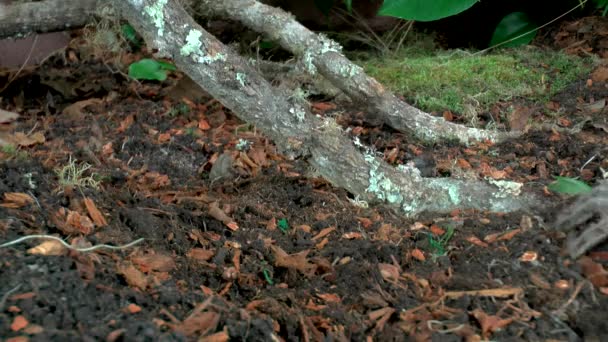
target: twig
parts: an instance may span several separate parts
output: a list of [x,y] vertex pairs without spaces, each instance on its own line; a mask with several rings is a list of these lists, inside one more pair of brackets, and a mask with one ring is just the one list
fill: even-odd
[[125,245],[115,246],[104,244],[95,245],[90,247],[80,248],[74,247],[70,245],[66,242],[60,238],[54,236],[48,235],[39,235],[35,234],[22,237],[17,239],[0,245],[0,248],[2,248],[21,243],[21,242],[32,239],[48,239],[55,240],[59,242],[64,246],[69,249],[74,250],[80,252],[90,252],[98,249],[105,248],[113,250],[119,250],[128,248],[133,246],[145,240],[144,238],[140,238]]
[[21,284],[19,284],[12,289],[5,293],[0,300],[0,311],[2,311],[5,303],[9,296],[13,293],[17,291],[21,286]]

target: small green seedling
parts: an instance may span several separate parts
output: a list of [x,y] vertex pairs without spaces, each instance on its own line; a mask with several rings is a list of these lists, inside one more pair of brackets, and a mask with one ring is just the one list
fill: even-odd
[[167,77],[167,71],[175,71],[176,67],[172,64],[167,62],[150,59],[143,59],[139,61],[131,64],[128,72],[129,76],[135,79],[140,80],[153,80],[164,81]]
[[449,241],[452,237],[454,233],[454,227],[449,226],[446,231],[441,237],[437,238],[431,233],[428,234],[430,249],[431,249],[431,253],[433,260],[438,257],[446,255],[447,251],[446,249]]
[[576,195],[588,193],[592,191],[592,189],[589,185],[582,181],[573,178],[567,177],[555,176],[556,180],[548,185],[548,189],[554,192],[572,195]]
[[271,273],[268,269],[264,269],[263,271],[264,277],[266,281],[269,285],[273,285],[274,284]]
[[287,232],[289,229],[289,225],[287,219],[283,218],[278,221],[278,227],[283,233],[287,233]]

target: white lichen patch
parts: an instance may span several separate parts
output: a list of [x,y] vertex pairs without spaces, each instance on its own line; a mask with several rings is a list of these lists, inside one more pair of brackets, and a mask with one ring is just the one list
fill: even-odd
[[403,196],[400,190],[383,172],[379,171],[380,166],[380,162],[372,153],[365,153],[364,157],[366,161],[370,165],[369,178],[368,180],[369,184],[366,192],[372,193],[377,199],[386,201],[392,204],[398,204],[403,202]]
[[[191,29],[186,37],[186,42],[180,49],[180,54],[186,57],[190,56],[196,62],[200,64],[210,64],[217,61],[224,61],[227,57],[223,54],[218,52],[213,55],[209,54],[206,50],[201,41],[202,33],[200,30]],[[242,83],[244,86],[244,77]]]
[[316,66],[314,65],[314,61],[320,56],[328,52],[332,52],[341,53],[342,47],[336,42],[330,39],[322,34],[318,34],[320,44],[310,44],[306,51],[303,55],[302,60],[304,64],[305,69],[308,73],[312,75],[316,74],[317,70]]
[[[164,8],[168,1],[169,0],[156,0],[152,5],[144,7],[144,13],[151,17],[154,24],[157,29],[157,33],[159,37],[162,37],[164,33]],[[137,2],[132,2],[135,4]]]
[[188,34],[186,38],[186,44],[182,46],[179,53],[183,56],[189,56],[192,54],[201,54],[201,50],[202,44],[200,39],[203,33],[198,30],[191,29]]
[[298,122],[304,122],[306,112],[303,107],[297,104],[295,105],[289,109],[289,112],[297,118]]
[[237,73],[236,76],[236,78],[239,83],[242,87],[245,87],[246,85],[246,75],[242,73]]
[[519,196],[521,192],[523,185],[522,183],[514,182],[513,181],[499,180],[491,179],[491,178],[487,180],[491,184],[495,185],[500,190],[494,196],[498,198],[503,198]]

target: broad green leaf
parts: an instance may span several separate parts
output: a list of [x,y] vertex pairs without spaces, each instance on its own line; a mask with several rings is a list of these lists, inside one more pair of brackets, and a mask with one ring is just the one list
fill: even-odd
[[495,30],[490,43],[490,46],[494,46],[524,34],[524,35],[500,46],[505,47],[514,47],[528,44],[533,40],[536,34],[536,30],[526,34],[525,33],[535,29],[537,26],[531,21],[526,13],[522,12],[514,12],[507,15],[500,21]]
[[592,191],[592,188],[584,182],[573,178],[557,176],[555,181],[548,185],[548,189],[555,192],[573,195],[588,193]]
[[475,4],[479,0],[385,0],[378,13],[380,15],[397,17],[408,20],[425,21],[431,21],[436,20],[457,14],[466,10]]
[[[134,63],[129,66],[129,76],[135,79],[142,80],[157,80],[162,81],[166,79],[167,75],[167,68],[166,64],[169,65],[171,64],[165,62],[161,62],[151,59],[143,59],[139,61]],[[170,65],[174,68],[176,67]]]

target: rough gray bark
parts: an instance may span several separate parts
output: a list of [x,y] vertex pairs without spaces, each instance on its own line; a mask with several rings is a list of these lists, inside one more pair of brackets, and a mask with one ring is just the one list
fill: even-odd
[[36,32],[41,33],[46,32],[66,30],[71,28],[84,26],[92,18],[92,14],[101,0],[80,0],[76,1],[58,0],[44,0],[46,1],[8,4],[0,4],[0,38],[18,37]]
[[453,140],[466,144],[475,141],[489,140],[495,142],[501,141],[518,136],[518,132],[506,133],[470,128],[445,121],[444,119],[432,116],[402,101],[375,80],[364,73],[364,71],[341,54],[339,45],[330,40],[309,30],[295,20],[292,16],[277,8],[266,5],[254,0],[201,0],[199,12],[213,14],[239,21],[255,31],[264,33],[283,47],[302,58],[306,64],[307,70],[312,73],[318,72],[347,94],[351,99],[368,107],[368,112],[373,113],[386,124],[396,129],[410,134],[428,142],[437,142],[441,140]]
[[[173,0],[114,0],[116,7],[121,9],[124,16],[144,37],[149,46],[158,48],[161,53],[171,57],[177,66],[206,91],[221,102],[243,120],[252,123],[274,140],[278,147],[289,155],[306,158],[319,174],[336,186],[344,187],[365,202],[384,202],[406,215],[415,215],[424,211],[447,212],[457,208],[473,208],[497,211],[511,211],[525,208],[535,201],[532,197],[517,196],[520,190],[516,184],[507,182],[490,185],[480,181],[466,181],[447,179],[428,179],[421,177],[417,169],[408,165],[395,170],[372,152],[354,144],[343,133],[340,127],[330,120],[321,120],[310,113],[306,107],[290,101],[272,86],[244,59],[234,53],[201,27]],[[259,5],[246,2],[254,7]]]

